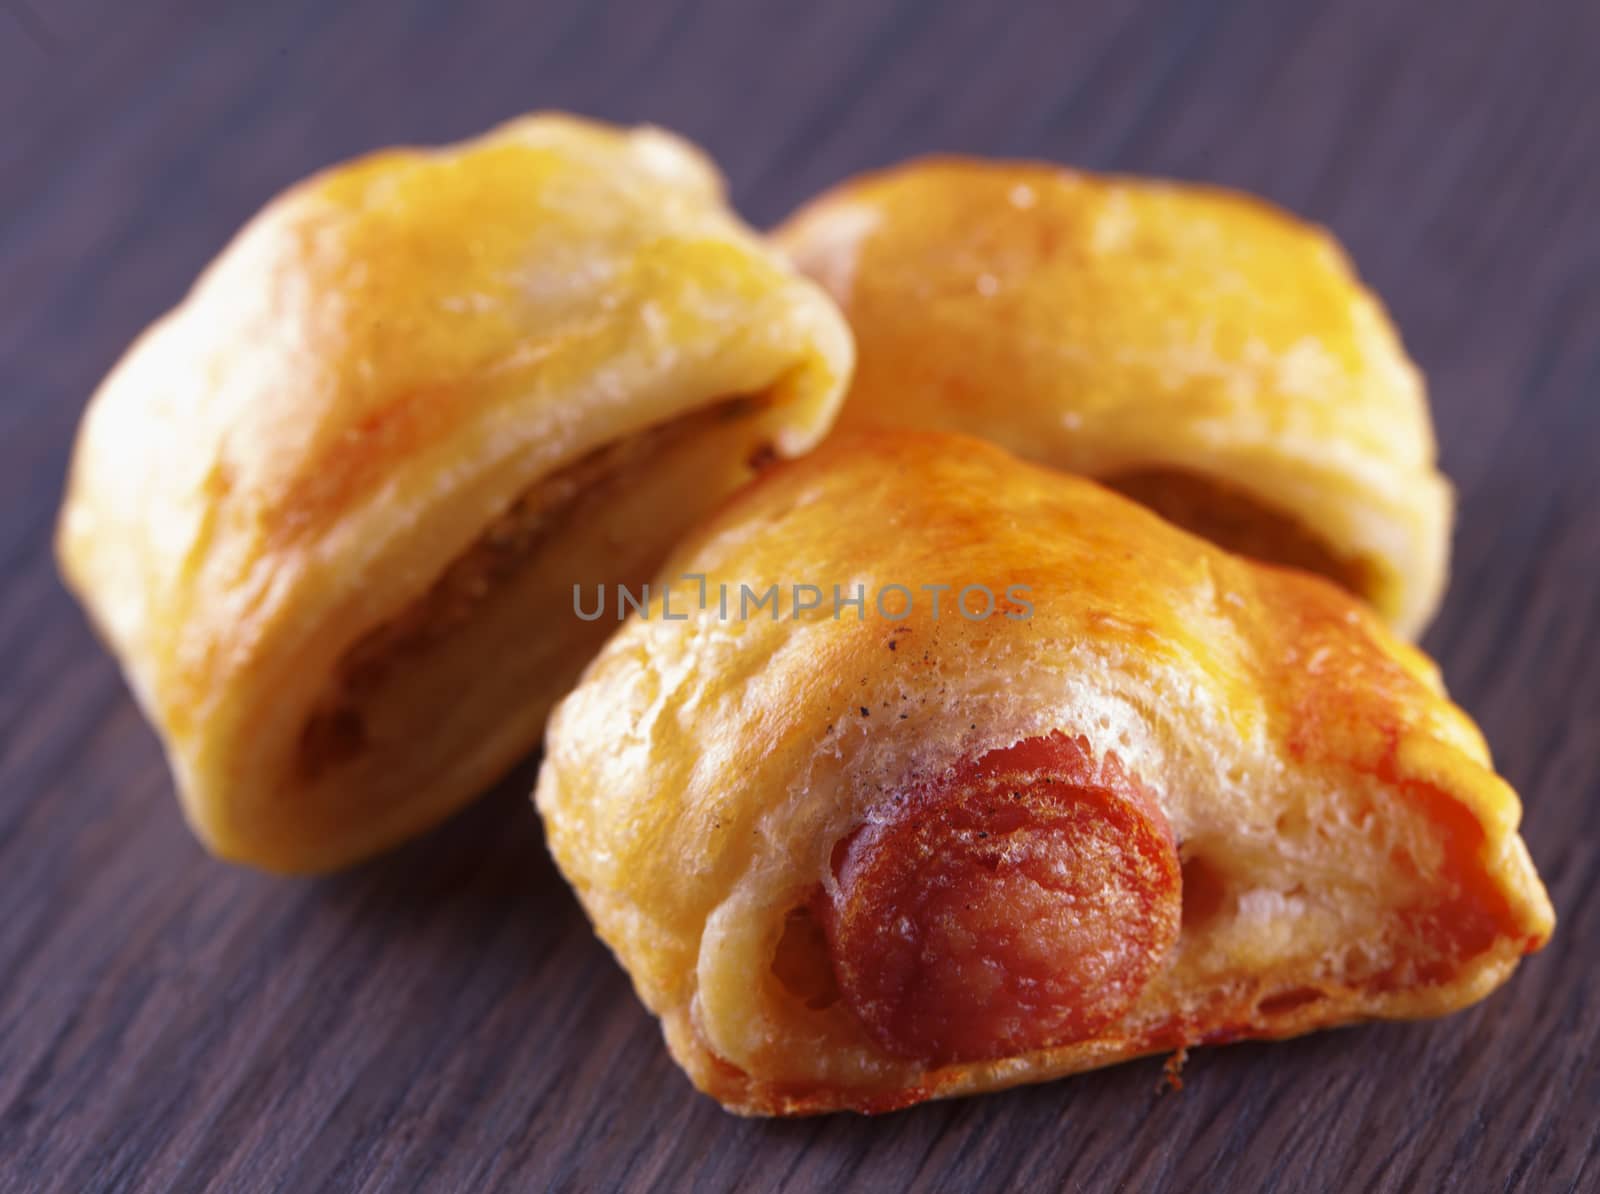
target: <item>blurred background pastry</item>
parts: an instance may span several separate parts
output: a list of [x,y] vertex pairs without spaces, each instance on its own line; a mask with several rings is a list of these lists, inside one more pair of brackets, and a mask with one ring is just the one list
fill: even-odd
[[831,302],[744,227],[726,206],[719,174],[690,144],[657,129],[628,130],[541,114],[445,149],[385,151],[326,171],[275,199],[241,231],[178,307],[143,334],[100,387],[81,424],[58,534],[58,558],[162,737],[190,823],[216,853],[275,870],[318,870],[349,862],[425,828],[464,802],[537,744],[547,712],[613,626],[573,615],[574,584],[645,581],[681,531],[769,460],[805,451],[828,429],[852,365],[849,335]]
[[1435,444],[1423,383],[1378,300],[1363,287],[1333,237],[1258,199],[1214,188],[1086,174],[1042,163],[936,157],[847,181],[802,208],[776,232],[776,241],[843,305],[857,339],[860,365],[839,428],[896,424],[984,436],[1029,459],[1095,477],[1204,537],[1257,558],[1318,572],[1367,600],[1402,634],[1418,636],[1439,604],[1447,574],[1452,495],[1435,465]]

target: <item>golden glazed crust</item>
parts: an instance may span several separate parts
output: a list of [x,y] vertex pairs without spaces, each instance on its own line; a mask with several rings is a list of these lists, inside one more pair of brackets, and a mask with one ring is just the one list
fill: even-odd
[[[389,150],[333,168],[276,198],[239,233],[181,304],[138,339],[95,395],[81,426],[57,540],[62,570],[112,647],[165,743],[189,820],[217,853],[276,870],[331,868],[397,842],[457,807],[537,742],[549,704],[568,687],[608,629],[572,616],[573,583],[645,580],[680,531],[771,456],[805,452],[829,427],[852,363],[848,332],[830,302],[736,220],[714,168],[688,143],[656,129],[622,130],[556,115],[534,115],[442,150]],[[395,656],[374,666],[372,643],[388,634]]]
[[[536,797],[551,851],[695,1084],[738,1113],[885,1110],[930,1098],[1033,1082],[1155,1051],[1247,1037],[1276,1038],[1370,1017],[1438,1016],[1484,997],[1550,935],[1554,914],[1516,830],[1521,810],[1470,719],[1445,696],[1435,667],[1341,590],[1315,577],[1230,556],[1091,482],[1023,463],[980,441],[929,432],[837,436],[805,459],[771,470],[680,546],[662,570],[670,593],[618,632],[552,716]],[[780,584],[779,615],[720,616],[718,586],[761,591]],[[994,614],[975,620],[952,612],[961,586],[982,584],[995,594]],[[813,599],[794,585],[867,593],[866,612]],[[936,615],[926,585],[951,585]]]
[[[940,157],[849,181],[802,208],[774,239],[843,305],[858,341],[859,365],[839,429],[886,423],[980,435],[1040,463],[1101,478],[1225,547],[1320,570],[1369,600],[1401,634],[1419,635],[1441,599],[1447,568],[1452,493],[1439,473],[1423,385],[1380,304],[1362,287],[1334,239],[1261,201],[1211,188],[1089,175],[1040,164]],[[1238,518],[1240,497],[1260,504],[1261,527]]]

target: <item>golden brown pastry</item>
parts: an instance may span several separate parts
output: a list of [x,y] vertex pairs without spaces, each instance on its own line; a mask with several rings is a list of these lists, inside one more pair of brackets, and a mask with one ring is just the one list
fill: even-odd
[[934,158],[851,181],[811,203],[779,230],[776,240],[843,305],[857,337],[859,368],[839,426],[901,425],[979,434],[1035,461],[1096,477],[1189,529],[1233,550],[1319,572],[1365,598],[1402,634],[1419,635],[1441,598],[1447,568],[1452,492],[1440,475],[1422,382],[1379,303],[1362,287],[1333,238],[1261,201],[1211,188],[1087,175],[1039,164]]
[[676,136],[540,114],[446,149],[385,151],[330,170],[286,192],[249,223],[178,307],[141,336],[97,392],[81,427],[58,536],[58,556],[164,740],[190,822],[215,852],[274,870],[317,870],[349,862],[428,826],[464,802],[537,743],[546,714],[615,624],[574,617],[573,585],[646,579],[681,531],[768,459],[806,451],[830,425],[852,362],[848,332],[830,302],[736,220],[709,161]]
[[1251,1037],[1275,1039],[1360,1019],[1438,1016],[1484,997],[1551,934],[1553,912],[1518,833],[1519,799],[1494,771],[1477,728],[1444,694],[1436,668],[1349,596],[1319,578],[1226,554],[1094,483],[1026,464],[966,437],[906,432],[839,439],[761,478],[680,547],[660,574],[673,585],[616,634],[552,717],[536,799],[553,853],[696,1086],[748,1115],[890,1109],[923,1100],[1041,1080],[1147,1053]]

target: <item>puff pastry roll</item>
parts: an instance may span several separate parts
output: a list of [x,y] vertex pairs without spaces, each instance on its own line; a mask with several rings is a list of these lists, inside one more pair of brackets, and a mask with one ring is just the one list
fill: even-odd
[[807,451],[831,423],[852,363],[848,330],[830,301],[735,218],[711,163],[678,137],[538,114],[450,148],[383,152],[331,169],[278,197],[240,232],[179,306],[137,340],[94,397],[81,427],[57,538],[59,559],[163,738],[189,820],[208,845],[223,856],[282,871],[329,869],[390,845],[444,817],[536,745],[547,713],[614,625],[574,617],[573,585],[646,580],[682,529],[769,459]]
[[778,242],[843,304],[857,337],[858,372],[839,426],[904,425],[981,435],[1035,461],[1095,477],[1226,548],[1322,573],[1371,602],[1401,634],[1419,635],[1441,597],[1447,569],[1452,496],[1435,465],[1435,445],[1423,384],[1379,302],[1363,288],[1332,237],[1261,201],[1212,188],[1087,175],[1041,164],[936,158],[848,182],[805,207],[776,233]]
[[749,487],[668,560],[653,607],[620,630],[553,714],[536,795],[551,850],[695,1084],[738,1113],[878,1112],[927,1099],[1036,1081],[1152,1052],[1245,1038],[1279,1038],[1356,1020],[1440,1015],[1487,996],[1552,930],[1552,908],[1518,833],[1519,799],[1494,771],[1476,726],[1444,695],[1436,669],[1353,598],[1320,578],[1227,554],[1088,480],[1023,463],[967,437],[905,432],[836,439]]

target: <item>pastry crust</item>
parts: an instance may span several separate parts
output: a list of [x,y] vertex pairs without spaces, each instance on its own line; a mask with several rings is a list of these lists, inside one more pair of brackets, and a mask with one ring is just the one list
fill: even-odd
[[1190,529],[1235,550],[1321,572],[1369,600],[1401,634],[1419,636],[1442,596],[1447,571],[1452,494],[1435,467],[1435,445],[1422,381],[1379,302],[1362,285],[1330,235],[1259,200],[1209,187],[1090,175],[1034,163],[936,157],[847,182],[804,207],[776,233],[776,241],[846,308],[861,358],[839,429],[886,423],[980,435],[1038,462],[1100,478]]
[[162,735],[190,823],[216,853],[275,870],[332,868],[388,846],[444,817],[536,745],[549,705],[566,690],[611,627],[573,616],[573,585],[646,580],[679,533],[768,459],[807,451],[830,425],[851,366],[850,335],[829,300],[736,220],[712,164],[684,140],[655,129],[622,130],[557,115],[534,115],[442,150],[390,150],[338,166],[287,191],[246,225],[179,306],[137,340],[94,397],[80,429],[57,541],[62,570],[119,658],[142,705]]
[[[552,717],[535,797],[553,854],[697,1087],[744,1115],[888,1110],[926,1099],[1038,1081],[1147,1053],[1245,1038],[1277,1038],[1362,1019],[1437,1016],[1482,999],[1551,934],[1553,910],[1516,830],[1521,810],[1472,721],[1445,696],[1436,668],[1353,598],[1320,578],[1231,556],[1090,481],[1020,462],[988,443],[939,433],[881,432],[834,438],[806,458],[771,470],[678,548],[660,576],[671,588],[615,635]],[[781,586],[778,605],[723,618],[717,593]],[[795,584],[866,594],[865,611],[800,594]],[[950,585],[936,613],[926,586]]]

